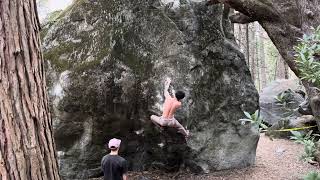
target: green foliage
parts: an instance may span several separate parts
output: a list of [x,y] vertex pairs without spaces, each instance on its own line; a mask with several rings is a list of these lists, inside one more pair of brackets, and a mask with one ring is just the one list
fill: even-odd
[[249,122],[255,126],[259,127],[259,133],[262,129],[266,129],[269,127],[263,123],[263,119],[260,115],[260,114],[259,110],[256,110],[255,113],[251,114],[245,111],[244,112],[244,113],[246,117],[247,118],[239,119],[239,122],[240,120],[242,125],[243,125],[247,122]]
[[303,179],[306,180],[320,180],[320,174],[318,172],[312,171],[313,172],[309,172],[306,176],[305,175]]
[[275,97],[276,103],[276,104],[280,104],[281,105],[285,104],[287,100],[286,99],[287,95],[286,97],[286,94],[283,92],[279,94]]
[[289,137],[297,143],[305,145],[304,146],[304,152],[300,158],[306,162],[310,162],[310,163],[314,161],[316,149],[315,138],[315,137],[320,135],[315,134],[312,135],[312,134],[313,131],[311,130],[305,135],[304,136],[301,132],[295,131],[291,131],[291,132],[293,136]]
[[311,140],[312,138],[314,139],[314,137],[311,136],[311,135],[313,131],[312,130],[310,131],[306,134],[305,135],[302,133],[298,131],[290,131],[293,136],[290,137],[290,139],[295,141],[296,143],[303,144],[304,141]]
[[285,107],[287,107],[287,105],[293,103],[291,99],[292,98],[292,94],[294,94],[294,92],[290,89],[287,90],[279,94],[275,97],[276,103],[278,105]]
[[278,106],[282,109],[285,110],[285,114],[284,112],[283,115],[284,119],[287,118],[291,117],[298,109],[299,108],[294,108],[294,110],[291,106],[290,108],[290,104],[295,103],[292,100],[294,92],[290,89],[287,90],[279,94],[275,97],[276,102],[275,102],[277,106]]
[[314,142],[315,141],[310,140],[306,140],[305,142],[304,140],[304,152],[301,157],[301,158],[303,161],[312,163],[313,162],[315,158],[316,146]]
[[313,29],[314,33],[310,35],[304,35],[302,39],[300,39],[300,43],[294,48],[296,52],[295,57],[296,55],[296,61],[300,74],[301,79],[303,80],[303,79],[308,81],[319,87],[320,85],[320,62],[315,59],[319,59],[320,55],[320,25],[317,29]]

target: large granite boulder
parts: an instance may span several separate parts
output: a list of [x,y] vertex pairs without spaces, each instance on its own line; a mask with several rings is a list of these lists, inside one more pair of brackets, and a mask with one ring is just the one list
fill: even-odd
[[[257,129],[248,125],[241,126],[238,119],[243,118],[243,111],[254,112],[258,107],[258,95],[252,81],[242,53],[236,45],[230,30],[231,26],[221,5],[207,7],[204,0],[160,0],[77,0],[66,10],[60,13],[53,23],[49,23],[43,30],[43,48],[48,71],[47,77],[54,119],[54,131],[59,159],[61,174],[64,179],[84,179],[95,176],[99,173],[100,161],[105,152],[104,145],[109,138],[116,137],[122,139],[121,153],[129,162],[130,170],[143,170],[154,168],[170,171],[175,171],[186,167],[196,172],[203,172],[248,166],[254,164],[257,143],[259,136]],[[183,101],[183,108],[177,113],[176,118],[191,131],[192,135],[187,142],[171,128],[160,131],[150,122],[149,117],[153,114],[160,114],[163,101],[163,82],[166,77],[173,78],[173,89],[185,90],[187,96]]]

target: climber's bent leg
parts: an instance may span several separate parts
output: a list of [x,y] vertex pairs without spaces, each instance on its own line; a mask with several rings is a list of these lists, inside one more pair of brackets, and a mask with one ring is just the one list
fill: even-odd
[[179,130],[177,131],[182,134],[186,137],[190,136],[189,135],[189,130],[187,130],[175,119],[174,118],[175,123],[175,127]]
[[165,126],[174,127],[172,128],[177,128],[179,133],[183,134],[186,137],[190,136],[189,135],[189,131],[184,128],[175,118],[169,119],[165,119],[165,118],[154,115],[153,114],[150,118],[152,122],[161,128],[163,128]]
[[164,124],[163,123],[163,119],[162,121],[161,117],[154,115],[153,114],[150,118],[152,122],[159,126],[163,126]]

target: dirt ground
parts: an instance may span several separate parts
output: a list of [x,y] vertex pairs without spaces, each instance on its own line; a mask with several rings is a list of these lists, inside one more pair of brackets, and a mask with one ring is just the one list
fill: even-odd
[[149,180],[153,179],[166,180],[172,179],[183,180],[292,180],[301,179],[306,174],[311,171],[315,171],[320,172],[320,168],[303,162],[298,159],[303,151],[303,146],[295,143],[291,141],[282,139],[275,139],[272,141],[266,136],[263,133],[260,138],[257,150],[257,156],[256,163],[254,166],[242,169],[224,171],[220,171],[208,174],[201,175],[187,174],[184,172],[173,174],[166,174],[158,172],[150,172],[134,173],[130,173],[129,178],[137,180]]

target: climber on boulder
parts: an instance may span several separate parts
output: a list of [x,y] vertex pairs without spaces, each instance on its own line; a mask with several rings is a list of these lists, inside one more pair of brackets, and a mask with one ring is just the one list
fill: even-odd
[[164,91],[165,101],[163,105],[163,112],[161,117],[154,115],[151,116],[151,121],[155,123],[156,125],[160,125],[162,127],[166,126],[170,127],[177,128],[179,133],[183,134],[186,138],[189,136],[189,130],[186,130],[174,117],[174,113],[175,113],[177,109],[181,107],[181,100],[185,97],[185,93],[181,91],[176,91],[178,92],[174,93],[174,97],[171,97],[171,96],[168,91],[169,88],[171,83],[171,79],[167,78],[165,82],[165,86]]

